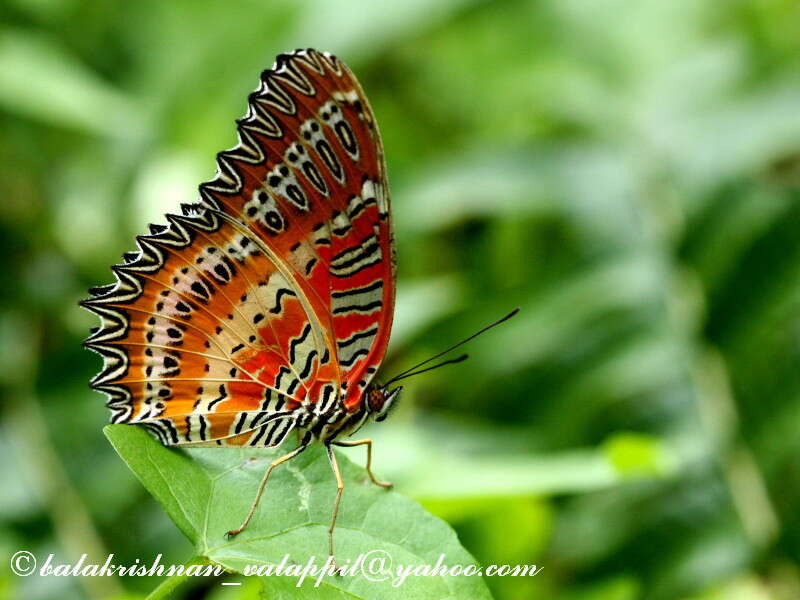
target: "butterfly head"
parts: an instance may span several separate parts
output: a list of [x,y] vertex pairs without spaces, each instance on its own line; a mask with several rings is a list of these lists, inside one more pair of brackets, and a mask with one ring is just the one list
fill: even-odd
[[367,407],[369,415],[377,421],[384,421],[397,401],[402,390],[402,386],[397,386],[390,390],[387,386],[371,387],[367,393]]

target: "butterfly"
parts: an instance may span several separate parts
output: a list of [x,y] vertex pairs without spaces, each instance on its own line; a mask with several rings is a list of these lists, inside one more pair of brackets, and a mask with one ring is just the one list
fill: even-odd
[[144,426],[165,446],[202,447],[276,447],[293,431],[298,433],[298,446],[268,466],[247,516],[228,536],[240,534],[252,519],[272,470],[318,441],[324,445],[338,485],[328,536],[329,553],[333,557],[333,534],[344,485],[332,446],[367,446],[366,472],[374,484],[390,488],[372,473],[372,440],[345,440],[371,419],[382,421],[397,402],[403,387],[390,385],[408,376],[465,358],[461,357],[421,370],[415,370],[456,347],[462,342],[380,385],[374,378],[385,356],[392,324],[395,299],[395,249],[383,147],[374,114],[355,76],[342,61],[330,54],[307,48],[278,56],[273,67],[262,73],[259,87],[249,96],[247,115],[237,121],[238,145],[217,155],[217,177],[200,185],[198,202],[182,206],[181,214],[167,214],[167,225],[150,225],[150,234],[137,236],[138,251],[124,254],[124,262],[111,267],[117,281],[91,290],[83,306],[100,316],[101,323],[83,344],[103,357],[103,367],[90,386],[106,394],[112,422]]
[[150,227],[150,235],[137,236],[138,251],[125,254],[123,263],[112,267],[117,282],[93,289],[82,305],[100,316],[101,324],[84,343],[105,359],[101,372],[91,380],[92,387],[107,394],[112,423],[140,424],[167,446],[234,446],[271,447],[280,445],[292,431],[299,431],[299,446],[270,465],[258,489],[257,499],[241,526],[228,532],[235,536],[249,524],[271,471],[315,442],[324,443],[338,484],[328,548],[333,555],[332,533],[344,484],[331,445],[367,446],[367,471],[374,484],[390,488],[371,471],[371,440],[344,441],[371,418],[383,420],[397,400],[401,391],[372,383],[389,343],[395,299],[395,255],[386,169],[381,139],[373,112],[355,76],[342,61],[328,53],[307,49],[278,56],[273,68],[262,73],[259,87],[250,95],[247,114],[237,122],[239,144],[217,155],[217,177],[199,186],[199,201],[167,216],[168,225]]

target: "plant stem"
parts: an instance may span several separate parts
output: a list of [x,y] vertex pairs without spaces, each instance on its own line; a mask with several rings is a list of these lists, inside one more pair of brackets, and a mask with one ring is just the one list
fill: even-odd
[[182,583],[189,577],[186,572],[191,565],[201,565],[210,564],[207,558],[199,556],[194,556],[184,563],[184,569],[182,573],[168,577],[163,581],[147,596],[145,600],[160,600],[170,598],[171,593]]

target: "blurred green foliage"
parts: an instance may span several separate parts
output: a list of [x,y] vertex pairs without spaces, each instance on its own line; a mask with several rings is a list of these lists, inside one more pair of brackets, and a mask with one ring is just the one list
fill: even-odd
[[[790,0],[624,2],[620,0],[333,2],[38,0],[2,0],[0,9],[0,231],[3,259],[0,299],[0,454],[0,555],[23,549],[73,562],[84,552],[130,563],[164,553],[163,562],[184,562],[191,548],[118,459],[100,431],[107,417],[101,398],[85,387],[100,362],[78,346],[94,319],[75,305],[86,287],[111,280],[107,265],[133,246],[133,235],[195,195],[196,185],[214,173],[214,153],[234,143],[233,119],[243,113],[247,94],[276,53],[305,45],[335,52],[350,64],[370,97],[384,136],[394,201],[399,259],[398,317],[388,373],[428,355],[518,305],[520,317],[471,345],[471,361],[412,380],[394,417],[375,429],[377,471],[455,526],[465,546],[483,563],[536,563],[546,568],[534,578],[488,579],[497,599],[627,600],[631,599],[776,600],[800,598],[800,141],[800,5]],[[0,596],[30,598],[140,598],[156,585],[149,580],[18,578],[0,561]],[[207,582],[180,589],[195,598],[255,598],[251,584],[238,591]]]

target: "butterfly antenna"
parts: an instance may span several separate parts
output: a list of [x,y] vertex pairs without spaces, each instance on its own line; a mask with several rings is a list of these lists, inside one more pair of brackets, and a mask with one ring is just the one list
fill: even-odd
[[397,381],[429,371],[451,364],[462,362],[470,357],[468,354],[464,354],[456,358],[447,360],[425,368],[418,371],[409,372],[396,376],[386,383],[385,385],[389,385]]
[[475,338],[489,330],[499,325],[513,317],[519,312],[520,308],[515,308],[513,311],[501,318],[487,325],[473,334],[442,351],[410,368],[396,375],[384,385],[388,385],[401,379],[415,375],[449,364],[461,362],[469,357],[466,354],[454,359],[443,362],[434,366],[417,371],[421,367],[436,359],[441,357]]

